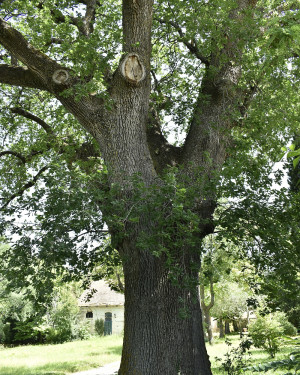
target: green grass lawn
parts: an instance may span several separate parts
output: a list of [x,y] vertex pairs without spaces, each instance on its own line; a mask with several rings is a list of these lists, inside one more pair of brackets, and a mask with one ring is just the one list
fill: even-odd
[[[107,336],[105,337],[94,337],[88,340],[54,345],[23,346],[14,348],[4,348],[0,346],[0,375],[65,375],[70,373],[94,368],[119,360],[121,356],[122,342],[122,337],[118,336]],[[221,357],[228,351],[228,347],[223,340],[216,339],[214,346],[207,346],[208,351],[212,365],[212,370],[214,375],[221,375],[226,374],[220,368],[220,362],[216,361],[214,357]],[[250,351],[252,354],[247,365],[250,366],[259,363],[267,362],[271,360],[266,352],[260,349],[252,348]],[[284,347],[276,356],[275,361],[284,358],[291,352],[291,347]],[[282,375],[288,372],[282,368],[282,370],[270,371],[266,375]],[[237,346],[239,342],[239,336],[228,336],[234,345],[231,346]],[[245,375],[258,375],[261,373],[255,372],[245,371]]]
[[0,346],[0,375],[64,375],[74,372],[81,371],[97,367],[119,360],[121,356],[122,344],[122,337],[118,336],[108,336],[104,337],[94,337],[86,341],[79,341],[55,345],[50,345],[24,346],[12,348],[4,348]]

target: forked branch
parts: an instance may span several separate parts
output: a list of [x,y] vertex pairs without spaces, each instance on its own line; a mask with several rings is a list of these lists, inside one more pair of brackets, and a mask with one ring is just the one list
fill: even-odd
[[57,70],[61,68],[61,66],[44,54],[35,48],[26,40],[22,34],[11,26],[0,17],[0,43],[5,48],[12,54],[20,61],[30,69],[31,74],[37,81],[42,82],[43,88],[48,88],[48,91],[51,91],[52,77],[53,73]]

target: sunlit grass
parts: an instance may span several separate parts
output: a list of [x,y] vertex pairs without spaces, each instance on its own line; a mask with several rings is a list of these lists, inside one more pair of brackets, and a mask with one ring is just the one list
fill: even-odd
[[[22,346],[14,348],[4,348],[0,346],[0,375],[64,375],[72,373],[102,366],[102,365],[120,360],[122,347],[122,337],[118,336],[108,336],[104,337],[95,337],[85,341],[79,341],[55,345]],[[217,339],[213,346],[207,345],[208,351],[212,365],[212,370],[214,375],[223,375],[226,373],[220,369],[220,362],[215,359],[217,357],[223,357],[228,350],[239,343],[239,336],[228,336],[233,345],[229,348],[226,344],[224,339]],[[247,366],[270,361],[271,360],[267,353],[261,349],[251,348],[250,351],[252,354],[247,362]],[[291,351],[292,347],[283,347],[276,356],[275,360],[279,360],[286,357]],[[271,370],[265,375],[283,375],[288,371],[283,369],[281,370]],[[245,371],[244,375],[259,375],[258,372]]]
[[120,359],[122,347],[122,337],[118,336],[107,336],[105,337],[95,337],[86,341],[79,341],[55,345],[47,345],[25,346],[13,348],[4,348],[0,346],[0,375],[64,375],[70,373],[84,370],[101,366],[108,363],[114,362]]

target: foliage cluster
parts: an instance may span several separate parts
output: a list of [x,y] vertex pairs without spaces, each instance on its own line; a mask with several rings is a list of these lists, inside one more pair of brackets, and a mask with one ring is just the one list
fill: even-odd
[[282,344],[292,344],[294,347],[290,353],[287,358],[275,361],[273,361],[261,364],[258,364],[254,366],[248,366],[243,370],[249,370],[253,372],[259,372],[259,373],[271,371],[281,368],[287,369],[289,372],[283,375],[295,375],[299,373],[300,367],[300,342],[299,338],[287,338]]
[[104,320],[102,319],[96,319],[95,324],[95,329],[96,333],[100,336],[103,336],[104,334]]
[[[244,373],[244,368],[246,365],[248,359],[246,354],[250,355],[249,350],[252,344],[251,340],[246,339],[241,341],[238,346],[239,347],[234,347],[227,351],[224,356],[223,360],[217,358],[226,374],[231,375],[238,375]],[[229,348],[233,345],[230,340],[226,339],[225,342]]]
[[79,312],[77,304],[77,300],[70,286],[60,287],[57,286],[52,295],[51,305],[47,306],[43,305],[39,308],[26,298],[25,292],[19,293],[12,292],[8,293],[4,292],[0,298],[0,306],[2,313],[0,319],[0,343],[10,346],[24,344],[53,343],[59,343],[76,339],[86,339],[89,335],[89,329],[79,318]]
[[279,339],[285,335],[295,335],[297,332],[296,328],[290,323],[288,321],[284,313],[277,312],[262,316],[258,316],[256,320],[250,324],[249,328],[249,332],[253,341],[254,345],[259,348],[264,348],[272,358],[274,358],[279,349],[279,345],[280,343]]

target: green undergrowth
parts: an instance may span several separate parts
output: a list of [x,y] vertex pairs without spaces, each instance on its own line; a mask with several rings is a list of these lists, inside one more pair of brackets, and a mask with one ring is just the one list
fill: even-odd
[[[252,346],[249,351],[250,355],[246,354],[244,358],[245,362],[245,367],[241,370],[240,374],[247,375],[264,375],[262,374],[271,375],[283,375],[290,374],[292,375],[300,373],[293,370],[290,371],[286,368],[275,368],[275,366],[269,366],[271,368],[267,371],[264,371],[263,368],[268,368],[268,365],[272,362],[284,362],[289,359],[291,353],[295,350],[295,346],[291,342],[280,346],[280,349],[275,358],[271,358],[265,350],[256,348]],[[224,339],[216,339],[213,346],[207,345],[207,348],[211,363],[213,375],[228,375],[221,366],[221,362],[224,361],[225,354],[233,348],[237,348],[240,342],[239,336],[235,335],[230,335],[226,337],[228,338],[232,344],[229,348]],[[221,361],[216,359],[221,357]],[[231,374],[239,374],[237,372]],[[248,370],[247,368],[252,368]],[[260,365],[261,371],[259,368]]]

